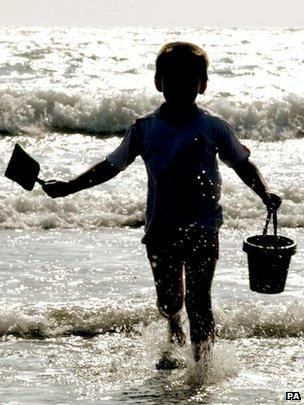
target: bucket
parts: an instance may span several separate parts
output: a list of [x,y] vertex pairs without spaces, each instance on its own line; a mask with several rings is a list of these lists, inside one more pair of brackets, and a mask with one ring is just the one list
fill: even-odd
[[[295,254],[297,245],[292,239],[282,236],[277,236],[277,215],[276,211],[272,212],[268,211],[266,222],[262,235],[258,235],[247,237],[243,243],[243,250],[247,253],[249,273],[250,290],[257,292],[268,294],[275,294],[283,292],[285,287],[291,256]],[[273,218],[274,235],[267,235],[267,230],[272,214]]]
[[46,182],[38,178],[40,167],[39,163],[32,157],[18,144],[16,144],[6,170],[5,175],[8,178],[16,182],[28,191],[32,190],[36,181],[42,185]]

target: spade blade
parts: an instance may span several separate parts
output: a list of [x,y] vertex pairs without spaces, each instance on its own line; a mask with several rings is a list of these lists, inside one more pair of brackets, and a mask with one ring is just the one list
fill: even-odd
[[19,144],[16,144],[6,170],[5,175],[8,178],[16,182],[28,191],[32,190],[37,179],[40,169],[39,163],[28,154],[25,151]]

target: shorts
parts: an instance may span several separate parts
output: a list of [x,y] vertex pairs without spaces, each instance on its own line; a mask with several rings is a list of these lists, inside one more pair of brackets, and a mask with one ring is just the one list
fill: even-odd
[[217,260],[219,256],[219,242],[218,231],[196,224],[190,224],[192,225],[179,227],[173,235],[170,241],[159,241],[147,242],[146,245],[147,256],[150,261],[153,261],[153,256],[164,255],[172,256],[176,259],[184,262],[189,260],[198,259],[198,257],[211,257]]

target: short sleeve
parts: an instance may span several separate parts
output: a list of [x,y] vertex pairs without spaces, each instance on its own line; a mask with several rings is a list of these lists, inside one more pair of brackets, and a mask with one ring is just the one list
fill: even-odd
[[220,159],[228,166],[232,168],[236,167],[237,165],[241,163],[245,160],[250,156],[250,150],[240,142],[235,134],[234,130],[229,123],[223,120],[218,120],[217,131],[217,147]]
[[107,161],[115,166],[119,171],[125,170],[135,159],[140,153],[138,134],[137,126],[134,122],[127,130],[119,146],[112,152],[106,156]]

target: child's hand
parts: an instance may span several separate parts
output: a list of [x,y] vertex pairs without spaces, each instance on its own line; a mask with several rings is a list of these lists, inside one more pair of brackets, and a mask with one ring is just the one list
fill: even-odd
[[70,184],[71,183],[62,181],[50,180],[51,181],[46,181],[42,188],[48,196],[53,197],[51,198],[63,197],[71,193],[71,189]]
[[282,202],[282,201],[281,197],[273,193],[267,193],[265,197],[263,199],[263,203],[268,207],[266,208],[272,212],[278,210]]

